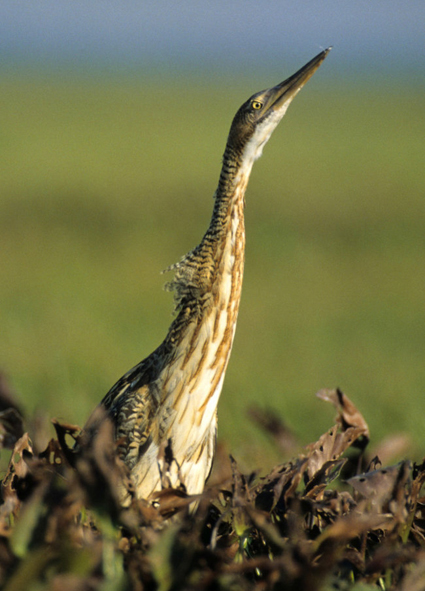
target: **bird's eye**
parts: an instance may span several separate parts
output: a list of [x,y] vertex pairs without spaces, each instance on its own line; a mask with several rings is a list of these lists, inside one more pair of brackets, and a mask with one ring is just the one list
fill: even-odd
[[257,101],[253,101],[252,104],[252,108],[256,110],[258,110],[262,108],[263,104],[261,102]]

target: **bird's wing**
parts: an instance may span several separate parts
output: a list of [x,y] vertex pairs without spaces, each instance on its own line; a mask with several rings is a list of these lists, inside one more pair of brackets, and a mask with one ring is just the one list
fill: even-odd
[[112,420],[115,426],[115,434],[118,445],[118,450],[120,455],[126,464],[131,470],[140,458],[141,456],[145,454],[152,441],[152,428],[154,421],[156,406],[154,399],[151,394],[149,385],[146,384],[135,389],[131,389],[131,385],[127,386],[124,391],[117,396],[108,410],[108,413]]
[[152,425],[158,404],[156,398],[151,394],[152,386],[149,382],[152,377],[152,360],[147,358],[129,371],[113,386],[89,418],[84,428],[85,436],[88,442],[95,437],[100,425],[103,420],[111,419],[113,425],[119,453],[121,457],[127,465],[131,469],[137,461],[147,450],[152,440]]

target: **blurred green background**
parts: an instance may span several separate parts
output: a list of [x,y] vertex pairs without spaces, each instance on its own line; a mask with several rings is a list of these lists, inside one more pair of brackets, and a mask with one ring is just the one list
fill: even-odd
[[[171,321],[172,296],[161,289],[168,278],[159,273],[200,241],[209,221],[227,132],[235,110],[253,92],[281,81],[257,71],[255,80],[222,78],[208,84],[193,77],[143,80],[132,78],[4,76],[0,83],[0,316],[1,322],[0,361],[28,414],[38,411],[81,425],[115,380],[159,345]],[[331,423],[334,411],[313,396],[319,388],[340,386],[359,407],[370,425],[373,443],[400,430],[410,433],[416,455],[424,454],[425,376],[425,182],[424,177],[425,97],[414,85],[339,84],[319,82],[324,69],[332,67],[332,53],[295,101],[254,167],[246,198],[247,251],[243,295],[235,342],[219,408],[219,437],[237,457],[255,467],[271,453],[265,438],[246,415],[251,404],[274,408],[304,444],[316,439]]]

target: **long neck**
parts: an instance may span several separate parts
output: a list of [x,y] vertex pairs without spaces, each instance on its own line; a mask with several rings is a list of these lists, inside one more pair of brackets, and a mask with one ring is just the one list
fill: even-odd
[[[183,341],[187,342],[187,331],[197,334],[202,324],[210,321],[210,317],[222,314],[229,305],[237,313],[242,285],[245,245],[244,208],[244,197],[252,162],[245,163],[231,147],[227,145],[223,158],[223,163],[217,188],[212,216],[208,229],[199,245],[185,256],[181,261],[172,267],[175,271],[175,278],[168,284],[168,288],[175,291],[177,317],[171,326],[167,339],[169,344],[174,348]],[[226,338],[233,337],[236,318],[233,313],[227,320]],[[217,337],[217,326],[211,337]]]
[[176,291],[177,315],[162,346],[166,348],[168,361],[164,364],[160,379],[162,383],[159,389],[165,397],[172,393],[178,409],[180,398],[185,406],[181,413],[186,412],[187,400],[185,393],[190,393],[192,420],[208,424],[208,418],[215,412],[232,346],[236,325],[242,286],[245,246],[244,207],[244,196],[251,166],[244,166],[239,157],[228,147],[225,152],[210,225],[200,244],[175,266],[175,277],[169,286]]
[[223,157],[223,162],[218,185],[215,195],[215,202],[210,226],[206,235],[220,235],[222,232],[229,233],[228,222],[234,214],[239,213],[243,224],[243,216],[244,196],[253,163],[250,158],[243,158],[240,153],[236,151],[228,144]]

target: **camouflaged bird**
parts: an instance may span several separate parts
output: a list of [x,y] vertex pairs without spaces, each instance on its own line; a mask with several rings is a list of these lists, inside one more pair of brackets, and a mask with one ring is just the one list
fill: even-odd
[[[153,499],[162,486],[164,463],[163,447],[167,443],[174,459],[168,467],[169,483],[174,487],[182,486],[192,496],[202,492],[212,466],[217,428],[217,406],[234,338],[242,286],[245,244],[244,197],[252,166],[297,93],[318,68],[328,54],[329,48],[319,54],[291,77],[274,87],[254,94],[240,108],[233,119],[226,146],[210,224],[200,244],[169,269],[175,272],[174,278],[167,286],[175,292],[176,316],[164,340],[156,350],[128,372],[113,386],[100,405],[113,422],[119,454],[129,471],[138,498]],[[83,430],[90,440],[99,428],[99,412],[94,411]],[[122,486],[122,503],[127,504],[130,498]]]

